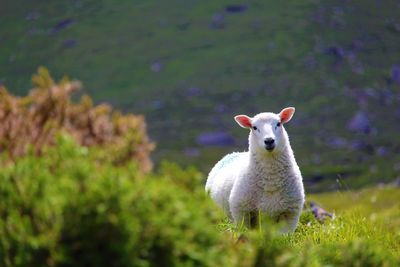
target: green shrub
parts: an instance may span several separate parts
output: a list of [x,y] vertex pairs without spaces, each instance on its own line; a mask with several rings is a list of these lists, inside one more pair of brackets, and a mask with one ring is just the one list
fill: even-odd
[[351,216],[347,214],[322,224],[315,220],[310,211],[304,212],[295,233],[288,235],[279,235],[272,224],[266,220],[260,220],[261,228],[254,230],[247,230],[229,223],[204,192],[204,177],[194,168],[183,169],[172,163],[164,162],[157,173],[143,174],[134,162],[120,166],[103,157],[99,160],[98,149],[79,146],[68,135],[59,135],[54,146],[45,148],[41,157],[37,157],[32,149],[26,156],[10,162],[4,154],[0,159],[0,245],[0,266],[66,266],[137,266],[141,267],[160,266],[232,266],[249,267],[272,266],[396,266],[399,262],[398,244],[399,236],[394,228],[388,231],[380,221],[368,221],[362,216]]
[[215,226],[221,217],[204,192],[190,190],[181,185],[183,177],[190,180],[194,170],[188,170],[185,176],[185,170],[171,168],[181,177],[179,182],[175,183],[172,177],[173,173],[153,175],[149,180],[133,165],[118,167],[103,161],[99,163],[92,159],[90,150],[77,146],[69,137],[61,136],[54,148],[47,149],[42,157],[38,158],[32,153],[14,163],[4,165],[0,177],[0,217],[0,266],[170,266],[213,266],[230,262],[228,246]]

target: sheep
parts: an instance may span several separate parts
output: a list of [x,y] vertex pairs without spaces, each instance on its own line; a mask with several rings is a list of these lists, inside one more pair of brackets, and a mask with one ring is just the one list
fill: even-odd
[[233,118],[242,127],[250,130],[249,139],[249,152],[236,152],[226,155],[213,167],[208,176],[205,188],[215,202],[222,207],[231,219],[237,224],[244,224],[251,227],[253,216],[259,213],[265,214],[277,222],[282,221],[284,225],[281,231],[285,233],[294,231],[297,226],[304,203],[305,197],[301,173],[294,156],[287,133],[283,125],[290,121],[295,111],[294,107],[285,108],[278,114],[268,112],[259,114],[251,118],[245,115],[238,115]]

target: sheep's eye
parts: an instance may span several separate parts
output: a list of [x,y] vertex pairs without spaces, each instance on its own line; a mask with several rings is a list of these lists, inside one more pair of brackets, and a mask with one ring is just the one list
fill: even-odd
[[275,125],[278,127],[282,126],[281,125],[281,123],[279,122]]
[[257,130],[257,127],[255,126],[251,127],[254,129],[252,130]]

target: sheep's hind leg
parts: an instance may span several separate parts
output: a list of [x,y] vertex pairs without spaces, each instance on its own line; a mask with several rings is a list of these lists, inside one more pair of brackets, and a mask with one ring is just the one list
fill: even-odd
[[249,223],[251,228],[254,229],[258,227],[259,227],[259,211],[250,211],[249,214]]
[[279,223],[283,223],[282,227],[280,230],[281,233],[285,233],[292,232],[296,229],[300,216],[300,212],[288,211],[280,214],[277,218],[277,222]]

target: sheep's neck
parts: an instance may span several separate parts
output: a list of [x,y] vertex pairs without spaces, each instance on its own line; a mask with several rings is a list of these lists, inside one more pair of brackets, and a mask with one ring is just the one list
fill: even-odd
[[267,152],[259,153],[255,151],[250,151],[250,168],[256,169],[258,173],[263,173],[262,177],[266,180],[273,180],[274,177],[280,177],[280,183],[285,182],[281,180],[287,176],[285,174],[289,172],[292,168],[293,157],[293,153],[291,149],[289,144],[285,144],[283,148],[279,151]]

